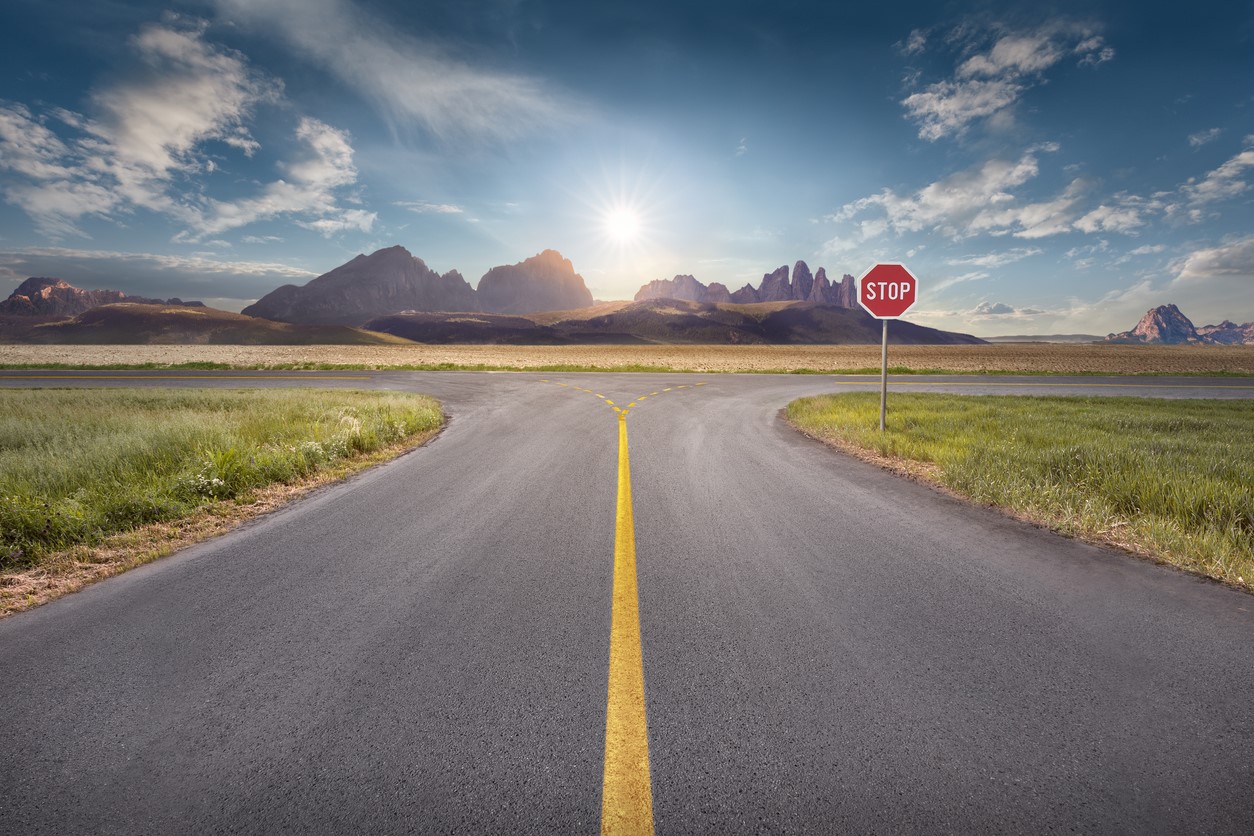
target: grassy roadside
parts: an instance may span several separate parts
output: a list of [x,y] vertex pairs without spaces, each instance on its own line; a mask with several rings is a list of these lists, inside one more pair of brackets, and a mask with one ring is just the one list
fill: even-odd
[[887,432],[878,432],[878,393],[852,393],[799,399],[787,405],[787,418],[795,427],[838,448],[1069,535],[1121,548],[1254,592],[1254,405],[1244,401],[1139,399],[1129,398],[893,394]]
[[224,531],[317,487],[397,455],[431,438],[444,423],[439,404],[430,398],[394,393],[300,390],[35,390],[0,390],[0,615],[23,609]]

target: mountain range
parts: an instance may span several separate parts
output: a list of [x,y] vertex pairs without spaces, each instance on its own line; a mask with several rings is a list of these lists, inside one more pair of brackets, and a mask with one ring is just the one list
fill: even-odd
[[1208,325],[1197,328],[1188,317],[1183,314],[1175,304],[1167,304],[1149,310],[1132,330],[1108,335],[1103,342],[1119,344],[1196,344],[1249,345],[1254,344],[1254,322],[1241,325],[1225,320],[1218,325]]
[[[878,342],[880,325],[856,304],[855,281],[849,274],[833,285],[822,268],[813,275],[803,260],[765,274],[758,288],[748,284],[731,294],[721,283],[706,285],[686,274],[644,285],[634,301],[597,303],[569,260],[550,249],[518,263],[490,269],[473,288],[455,269],[440,275],[401,246],[394,246],[358,256],[301,286],[283,285],[236,314],[179,301],[138,299],[113,290],[80,290],[59,279],[29,278],[0,306],[0,342],[81,343],[207,343],[278,344],[394,342],[556,344],[592,343],[851,344]],[[889,327],[891,342],[920,344],[979,343],[980,339],[897,321]]]
[[798,260],[790,273],[786,264],[764,275],[758,289],[747,283],[735,292],[730,292],[726,286],[717,282],[706,285],[689,275],[677,275],[672,279],[654,280],[641,287],[634,297],[635,301],[660,298],[677,299],[712,304],[728,303],[745,304],[792,301],[828,304],[846,308],[858,308],[856,278],[846,273],[839,283],[832,284],[822,267],[812,274],[806,262]]
[[515,265],[494,267],[481,278],[476,290],[455,269],[440,275],[400,245],[359,256],[301,286],[283,285],[242,310],[242,314],[296,324],[329,324],[360,326],[377,317],[401,311],[426,311],[516,313],[589,307],[594,301],[581,276],[575,272],[570,261],[554,250],[546,250]]

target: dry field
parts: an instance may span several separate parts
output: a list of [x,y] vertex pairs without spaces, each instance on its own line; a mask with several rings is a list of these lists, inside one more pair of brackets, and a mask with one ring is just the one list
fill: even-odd
[[[118,346],[0,345],[0,366],[123,366],[210,363],[239,368],[323,368],[340,366],[373,369],[416,367],[459,367],[527,370],[561,367],[614,370],[647,368],[697,372],[832,372],[879,369],[880,349],[877,345],[843,346],[738,346],[708,345],[586,346],[407,345],[395,346],[258,346],[160,345]],[[998,344],[971,346],[889,346],[889,363],[892,368],[917,371],[1102,374],[1185,374],[1224,373],[1254,376],[1254,346],[1152,346],[1033,344]]]

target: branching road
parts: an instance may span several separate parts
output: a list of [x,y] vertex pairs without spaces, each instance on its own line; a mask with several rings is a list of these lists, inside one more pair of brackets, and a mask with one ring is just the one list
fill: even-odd
[[[792,397],[879,383],[833,377],[438,373],[1,373],[0,385],[349,386],[423,391],[442,399],[453,421],[432,444],[220,538],[0,623],[0,831],[7,833],[595,833],[604,826],[672,833],[1011,832],[1254,833],[1254,598],[1162,567],[1048,534],[834,453],[784,426],[777,412]],[[893,389],[1254,398],[1254,380],[962,378],[894,382]]]

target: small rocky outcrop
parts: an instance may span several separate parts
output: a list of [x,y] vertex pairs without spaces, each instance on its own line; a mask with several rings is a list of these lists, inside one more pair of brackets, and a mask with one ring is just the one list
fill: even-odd
[[120,291],[106,289],[96,290],[86,290],[78,288],[61,279],[41,277],[32,277],[27,279],[6,299],[0,303],[0,315],[54,318],[70,318],[103,305],[125,302],[135,304],[172,305],[188,307],[204,307],[203,303],[198,301],[185,302],[177,298],[165,300],[142,297],[132,297]]
[[1233,345],[1249,345],[1254,344],[1254,322],[1237,324],[1229,320],[1225,320],[1218,325],[1205,325],[1196,329],[1199,337],[1205,342],[1214,344]]
[[1150,309],[1132,330],[1106,336],[1106,342],[1129,343],[1178,344],[1195,344],[1203,342],[1192,322],[1183,314],[1175,304],[1169,304]]

